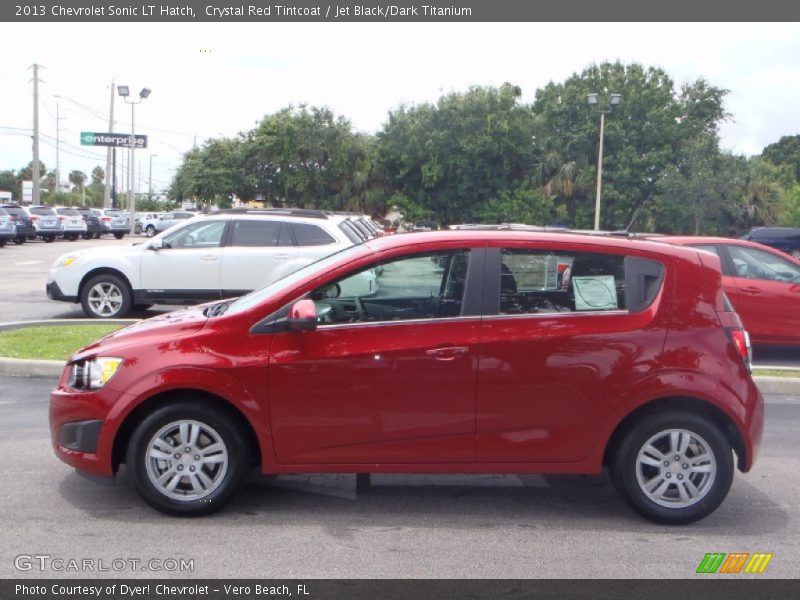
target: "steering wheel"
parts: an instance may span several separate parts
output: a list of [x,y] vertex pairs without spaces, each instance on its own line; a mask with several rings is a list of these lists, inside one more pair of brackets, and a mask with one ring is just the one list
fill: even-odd
[[354,296],[353,300],[357,311],[359,321],[364,321],[368,319],[368,314],[366,309],[360,297]]

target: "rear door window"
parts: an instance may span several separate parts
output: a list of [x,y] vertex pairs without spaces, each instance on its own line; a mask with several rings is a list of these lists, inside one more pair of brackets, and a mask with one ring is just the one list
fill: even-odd
[[499,315],[550,313],[622,311],[636,312],[644,309],[655,299],[663,279],[663,265],[655,261],[615,254],[554,251],[513,248],[503,248],[500,254],[499,293]]
[[229,245],[244,247],[262,247],[293,246],[292,240],[286,224],[280,221],[258,220],[234,220],[232,227],[232,231]]

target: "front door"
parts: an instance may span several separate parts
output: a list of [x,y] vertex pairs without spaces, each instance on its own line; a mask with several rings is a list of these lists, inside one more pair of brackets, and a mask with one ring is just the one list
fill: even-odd
[[221,242],[227,221],[223,220],[195,222],[179,228],[162,238],[163,245],[159,249],[145,250],[142,255],[140,277],[141,286],[147,298],[168,300],[173,299],[209,300],[220,297]]
[[283,464],[344,464],[474,462],[474,429],[476,370],[481,317],[467,309],[464,301],[469,250],[414,255],[375,264],[312,293],[320,321],[316,331],[276,333],[273,338],[268,379],[271,419],[278,461]]

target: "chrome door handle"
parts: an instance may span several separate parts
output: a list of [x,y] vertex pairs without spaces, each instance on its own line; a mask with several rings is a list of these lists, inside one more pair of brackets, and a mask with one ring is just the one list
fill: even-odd
[[460,356],[467,354],[470,350],[466,347],[460,346],[449,346],[426,350],[426,354],[440,361],[451,361]]

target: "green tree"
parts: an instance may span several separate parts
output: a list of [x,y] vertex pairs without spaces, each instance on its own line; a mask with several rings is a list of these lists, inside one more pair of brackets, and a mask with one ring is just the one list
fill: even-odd
[[21,193],[19,180],[17,174],[12,170],[7,170],[3,171],[0,171],[0,190],[4,191],[8,191],[12,193],[12,200],[18,201]]
[[521,92],[518,87],[506,83],[499,88],[474,87],[463,93],[452,93],[443,97],[434,105],[428,103],[409,107],[402,106],[389,114],[389,119],[379,134],[380,156],[393,191],[409,199],[419,206],[433,213],[444,223],[477,220],[487,200],[526,178],[533,158],[532,152],[533,118],[530,109],[519,103]]
[[68,174],[68,179],[78,191],[82,191],[86,180],[86,174],[78,170],[73,170]]
[[[599,112],[585,102],[588,93],[599,93],[601,101],[600,109],[608,109],[608,93],[622,93],[622,101],[606,118],[604,146],[601,219],[601,229],[628,227],[638,218],[647,221],[646,212],[658,193],[660,180],[676,168],[682,143],[701,135],[714,137],[719,121],[726,117],[722,104],[726,91],[709,85],[703,80],[684,86],[680,94],[676,94],[672,80],[662,69],[635,64],[627,65],[617,62],[592,66],[560,83],[551,83],[537,92],[533,107],[536,118],[536,160],[534,172],[547,193],[566,210],[568,222],[573,226],[585,228],[593,224],[597,153],[599,146]],[[701,146],[713,154],[718,150],[713,143]]]
[[776,165],[788,165],[792,170],[796,181],[800,181],[800,135],[795,135],[791,136],[782,136],[778,142],[766,146],[762,152],[762,156]]

